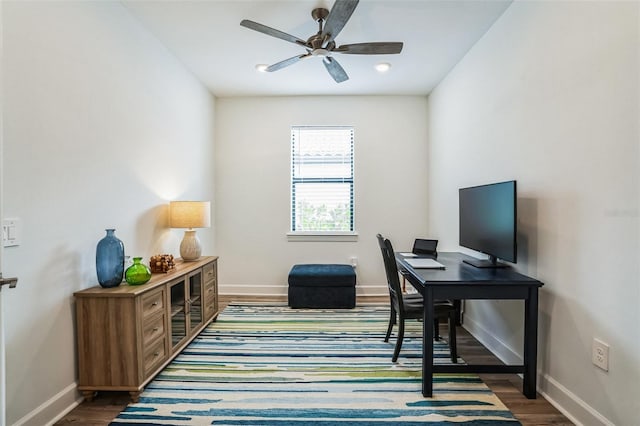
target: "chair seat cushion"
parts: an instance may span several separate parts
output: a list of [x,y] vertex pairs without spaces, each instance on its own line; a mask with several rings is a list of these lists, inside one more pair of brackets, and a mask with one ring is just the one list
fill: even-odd
[[[403,297],[403,303],[405,311],[407,314],[413,317],[422,314],[424,308],[422,295],[418,294],[405,294]],[[454,305],[450,302],[445,300],[438,300],[434,302],[434,315],[438,317],[447,315],[450,311],[454,309]]]

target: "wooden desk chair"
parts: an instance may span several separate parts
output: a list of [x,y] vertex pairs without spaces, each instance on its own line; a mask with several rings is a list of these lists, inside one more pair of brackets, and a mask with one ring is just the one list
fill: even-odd
[[[404,325],[406,319],[422,319],[424,306],[422,295],[418,294],[402,294],[394,251],[390,241],[377,234],[378,242],[382,253],[390,296],[390,319],[384,342],[388,342],[394,325],[398,322],[398,331],[395,348],[392,358],[392,362],[396,362],[400,352],[404,335]],[[456,310],[453,304],[447,301],[442,301],[434,304],[434,337],[439,341],[439,318],[447,317],[449,327],[449,344],[452,363],[457,363],[456,328]]]

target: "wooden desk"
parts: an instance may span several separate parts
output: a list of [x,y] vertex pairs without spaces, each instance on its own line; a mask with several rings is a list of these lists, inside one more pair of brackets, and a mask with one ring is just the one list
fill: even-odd
[[[537,337],[538,307],[538,290],[544,283],[518,273],[513,268],[482,269],[463,263],[463,259],[471,257],[458,253],[438,253],[437,261],[445,266],[445,270],[431,269],[413,269],[399,252],[395,255],[400,271],[415,288],[422,294],[424,299],[422,392],[425,397],[433,396],[433,373],[523,373],[523,394],[530,399],[536,399]],[[524,300],[524,365],[473,365],[463,364],[433,365],[433,327],[434,315],[433,302],[437,299],[492,299]]]

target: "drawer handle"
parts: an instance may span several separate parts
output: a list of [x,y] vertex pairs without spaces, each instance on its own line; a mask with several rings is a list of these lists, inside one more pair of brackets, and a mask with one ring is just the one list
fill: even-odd
[[157,301],[154,302],[150,305],[154,307],[157,306],[159,302]]
[[154,357],[158,357],[160,354],[160,352],[155,352],[153,355]]
[[155,332],[159,330],[159,327],[155,327],[155,329],[154,327],[152,331]]

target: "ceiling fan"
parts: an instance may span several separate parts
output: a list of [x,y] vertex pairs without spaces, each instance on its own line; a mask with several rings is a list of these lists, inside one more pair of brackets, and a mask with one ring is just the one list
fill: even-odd
[[347,73],[333,56],[334,53],[367,55],[386,54],[397,54],[401,52],[403,47],[403,42],[376,42],[336,45],[335,39],[350,18],[360,0],[336,0],[330,12],[325,8],[314,8],[311,14],[314,20],[318,22],[319,28],[318,32],[310,37],[306,41],[294,36],[259,23],[246,19],[241,21],[240,25],[247,28],[296,44],[306,49],[306,53],[292,57],[268,66],[265,71],[271,72],[276,71],[310,57],[320,57],[329,73],[338,84],[349,79]]

